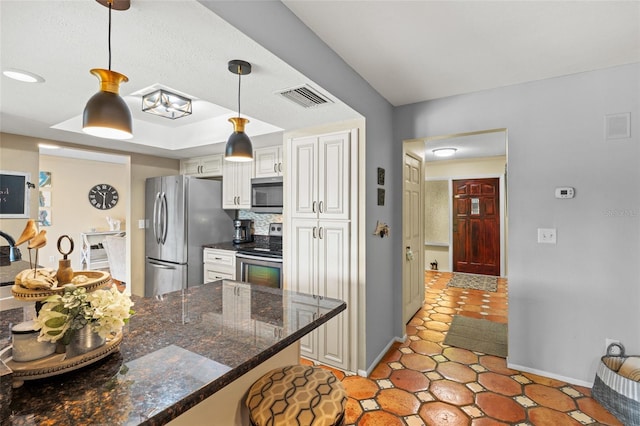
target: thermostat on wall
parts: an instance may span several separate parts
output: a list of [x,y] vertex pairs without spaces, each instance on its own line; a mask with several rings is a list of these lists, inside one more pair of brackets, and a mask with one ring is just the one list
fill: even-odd
[[575,194],[575,192],[574,188],[570,187],[559,187],[555,189],[555,197],[561,199],[563,199],[574,198]]

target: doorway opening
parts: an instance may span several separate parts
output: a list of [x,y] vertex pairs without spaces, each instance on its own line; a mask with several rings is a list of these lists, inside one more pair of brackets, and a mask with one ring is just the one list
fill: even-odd
[[[468,236],[463,242],[469,246],[471,259],[483,252],[490,251],[498,256],[498,261],[489,261],[484,263],[498,263],[490,269],[479,272],[482,268],[476,267],[475,272],[507,277],[507,239],[508,219],[506,190],[507,174],[507,128],[499,128],[472,132],[433,136],[403,141],[404,152],[419,153],[424,165],[421,196],[421,205],[424,211],[420,225],[423,243],[419,248],[412,248],[412,256],[421,256],[425,271],[456,272],[454,266],[460,256],[454,262],[454,242],[454,181],[470,181],[480,179],[494,179],[497,205],[493,204],[498,213],[497,219],[489,226],[497,227],[498,242],[497,247],[487,250],[483,242],[471,240]],[[472,200],[479,197],[466,197],[469,211],[486,211],[486,200]],[[411,295],[406,293],[411,287],[403,283],[403,298],[404,306],[411,306]],[[450,148],[454,155],[450,157],[435,156],[444,148]],[[403,219],[405,216],[407,207],[403,205]]]
[[[74,270],[94,269],[99,270],[110,270],[112,260],[107,257],[107,249],[104,244],[108,236],[131,236],[130,177],[130,156],[59,146],[39,145],[39,166],[40,174],[49,177],[39,186],[40,200],[39,210],[47,212],[48,222],[45,226],[52,241],[42,251],[42,266],[56,268],[62,256],[55,250],[58,237],[67,235],[74,240],[74,250],[68,255]],[[117,250],[120,255],[111,257],[123,260],[117,263],[117,276],[112,277],[125,284],[124,288],[126,293],[131,294],[131,266],[130,262],[131,238],[124,237],[124,249]],[[95,194],[95,187],[98,185],[110,188],[109,201],[104,203]]]

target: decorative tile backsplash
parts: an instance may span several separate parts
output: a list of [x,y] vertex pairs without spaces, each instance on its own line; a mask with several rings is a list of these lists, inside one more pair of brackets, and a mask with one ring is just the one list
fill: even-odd
[[238,216],[239,219],[250,219],[254,221],[254,227],[255,235],[269,235],[269,223],[283,223],[283,218],[282,214],[255,213],[250,211],[240,210]]

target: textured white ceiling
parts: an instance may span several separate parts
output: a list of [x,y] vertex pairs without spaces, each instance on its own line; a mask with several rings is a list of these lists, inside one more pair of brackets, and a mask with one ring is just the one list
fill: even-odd
[[382,95],[395,106],[575,73],[640,61],[640,2],[636,1],[331,1],[313,1],[283,0],[284,4],[294,13]]
[[[323,92],[322,88],[254,42],[195,0],[132,0],[131,10],[113,13],[112,41],[113,69],[127,75],[131,81],[121,86],[121,93],[133,109],[135,138],[131,141],[106,141],[79,133],[80,115],[87,100],[99,89],[96,78],[89,74],[89,68],[107,68],[107,9],[92,0],[0,0],[0,67],[25,69],[44,76],[45,83],[30,85],[0,77],[0,129],[4,132],[178,158],[216,151],[232,130],[224,115],[237,109],[237,76],[227,71],[227,61],[241,58],[253,64],[253,73],[242,78],[242,113],[252,118],[246,130],[251,137],[270,130],[267,125],[289,130],[356,118],[358,114],[338,100],[340,94],[325,93],[336,103],[307,111],[273,93],[306,83]],[[297,1],[283,2],[394,106],[640,61],[640,1],[626,1]],[[137,94],[158,83],[197,98],[193,116],[173,121],[141,113]]]
[[[252,137],[285,129],[293,129],[358,117],[354,111],[339,102],[313,109],[304,109],[277,95],[277,91],[305,84],[322,91],[318,86],[194,0],[163,1],[133,0],[128,11],[112,11],[112,69],[128,76],[129,82],[121,84],[120,93],[129,105],[134,118],[134,138],[126,141],[114,141],[91,137],[81,132],[81,115],[87,101],[99,88],[97,79],[89,73],[90,68],[108,68],[108,9],[91,0],[49,0],[43,1],[1,0],[0,5],[0,64],[3,68],[19,68],[41,75],[46,81],[40,84],[25,84],[1,77],[0,106],[1,131],[93,146],[106,146],[127,151],[150,153],[167,157],[182,158],[222,149],[212,145],[225,142],[234,129],[226,119],[237,114],[238,76],[228,71],[228,60],[242,59],[252,63],[252,73],[242,77],[241,103],[242,115],[251,119],[245,130]],[[141,111],[141,96],[156,85],[166,86],[195,98],[193,115],[176,120],[167,120]]]

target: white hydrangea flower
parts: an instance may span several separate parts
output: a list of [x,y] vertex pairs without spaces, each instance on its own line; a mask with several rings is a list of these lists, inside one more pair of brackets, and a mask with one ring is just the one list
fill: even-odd
[[133,312],[130,308],[134,305],[130,297],[119,292],[115,286],[105,289],[101,289],[88,293],[85,288],[67,285],[63,295],[54,295],[45,300],[45,304],[41,308],[35,321],[35,329],[41,331],[37,340],[55,342],[61,339],[66,345],[75,331],[89,324],[101,337],[107,338],[120,331],[130,317]]

